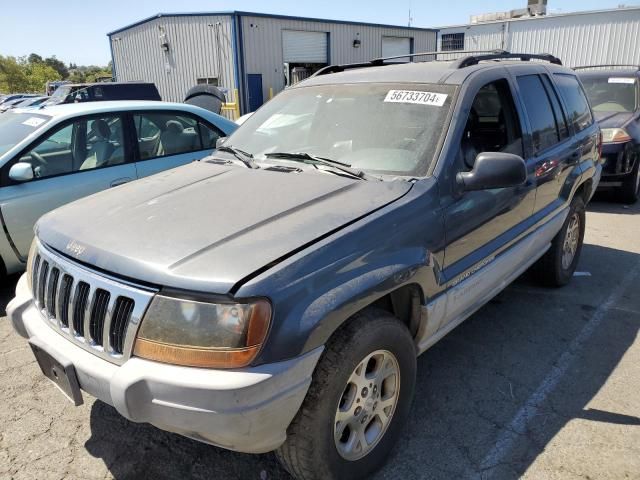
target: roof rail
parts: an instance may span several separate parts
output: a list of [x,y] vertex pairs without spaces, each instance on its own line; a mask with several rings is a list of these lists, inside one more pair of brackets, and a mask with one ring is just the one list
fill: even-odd
[[496,50],[488,50],[486,51],[436,51],[412,53],[409,54],[386,57],[375,58],[367,62],[363,62],[347,64],[340,64],[330,65],[322,68],[313,74],[312,76],[324,75],[327,74],[341,72],[348,69],[361,68],[385,65],[386,61],[404,58],[411,58],[421,56],[435,56],[434,60],[438,60],[437,55],[473,54],[481,53],[495,54],[503,51]]
[[509,59],[518,59],[522,61],[530,61],[531,59],[542,60],[558,65],[562,65],[561,60],[553,55],[544,53],[540,54],[517,53],[513,53],[506,51],[498,51],[489,54],[468,56],[460,59],[454,63],[454,67],[459,69],[471,66],[476,65],[482,61]]
[[579,70],[593,68],[600,68],[621,67],[626,67],[635,68],[639,70],[640,70],[640,65],[622,64],[601,64],[599,65],[587,65],[575,67],[572,68],[575,70]]

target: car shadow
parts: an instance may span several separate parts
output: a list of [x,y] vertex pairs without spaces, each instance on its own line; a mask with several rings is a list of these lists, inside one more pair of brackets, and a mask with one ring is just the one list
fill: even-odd
[[[590,404],[635,338],[640,324],[640,315],[626,312],[623,316],[615,307],[605,313],[607,321],[599,323],[593,334],[582,342],[566,373],[544,399],[537,404],[535,421],[527,423],[524,434],[516,436],[509,450],[502,453],[500,465],[483,471],[481,466],[513,419],[554,369],[554,365],[599,310],[624,272],[640,261],[639,254],[585,244],[579,267],[590,271],[591,277],[576,277],[569,286],[557,290],[541,289],[527,273],[419,358],[415,398],[410,419],[396,447],[375,479],[517,478],[522,475],[556,435],[572,419],[620,425],[640,425],[640,418],[598,409]],[[91,436],[84,446],[90,454],[102,459],[115,479],[177,479],[182,478],[213,479],[291,479],[279,465],[273,454],[245,455],[202,444],[143,424],[135,424],[121,417],[112,407],[96,401],[91,408]],[[637,302],[629,310],[640,311],[640,298],[623,297],[624,302]]]
[[21,275],[22,274],[14,274],[0,279],[0,317],[4,317],[6,314],[6,307],[11,300],[15,295],[15,291],[16,285]]
[[616,197],[615,192],[611,191],[603,191],[601,192],[597,192],[587,206],[587,210],[600,213],[608,213],[628,215],[635,215],[640,214],[640,200],[634,204],[628,204],[620,202]]

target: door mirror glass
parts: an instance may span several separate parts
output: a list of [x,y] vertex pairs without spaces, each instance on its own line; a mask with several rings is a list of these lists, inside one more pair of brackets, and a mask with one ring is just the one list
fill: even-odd
[[215,144],[216,149],[222,146],[226,140],[228,138],[226,137],[219,137],[216,141],[216,146]]
[[520,156],[512,154],[499,152],[485,152],[478,155],[475,160],[473,170],[469,172],[462,172],[458,173],[456,178],[459,185],[466,191],[482,190],[500,188],[513,187],[522,185],[526,182],[527,174],[526,166],[524,160]]
[[18,162],[11,167],[9,171],[9,178],[14,181],[21,182],[31,181],[34,177],[33,169],[31,164],[24,162]]

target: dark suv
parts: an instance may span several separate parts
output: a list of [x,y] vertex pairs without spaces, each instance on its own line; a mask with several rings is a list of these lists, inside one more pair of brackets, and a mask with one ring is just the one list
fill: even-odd
[[158,101],[162,100],[155,84],[146,82],[99,82],[97,83],[71,84],[63,84],[58,87],[46,104],[51,105],[65,103],[122,100],[145,100]]
[[603,177],[599,187],[605,189],[615,189],[620,200],[626,203],[635,203],[640,195],[640,67],[625,65],[595,65],[575,68],[582,82],[596,118],[601,128],[603,139]]
[[364,478],[384,462],[411,412],[417,357],[532,266],[542,283],[558,287],[569,282],[578,262],[585,228],[585,207],[600,179],[599,130],[577,77],[554,57],[503,53],[447,61],[385,65],[384,59],[357,65],[330,66],[277,96],[261,108],[209,158],[74,202],[40,219],[27,268],[7,311],[16,330],[29,341],[43,372],[77,405],[85,392],[104,401],[128,418],[233,450],[256,453],[275,450],[285,467],[298,479]]

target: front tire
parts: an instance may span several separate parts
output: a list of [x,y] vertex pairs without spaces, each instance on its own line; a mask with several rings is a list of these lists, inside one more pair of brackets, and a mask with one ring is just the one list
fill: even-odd
[[619,198],[623,203],[630,204],[634,204],[640,196],[640,157],[636,150],[632,150],[633,153],[629,152],[628,155],[634,155],[634,166],[630,174],[625,178],[619,191]]
[[551,247],[538,261],[533,268],[534,273],[540,283],[549,287],[560,287],[569,283],[577,266],[583,243],[585,228],[585,206],[583,198],[577,195],[572,201],[567,218],[562,227],[552,241]]
[[355,315],[342,327],[332,337],[315,370],[310,388],[302,406],[289,428],[287,440],[275,453],[286,469],[298,480],[328,480],[365,478],[382,466],[401,433],[402,428],[410,412],[416,375],[416,349],[408,329],[399,320],[383,310],[368,309]]

